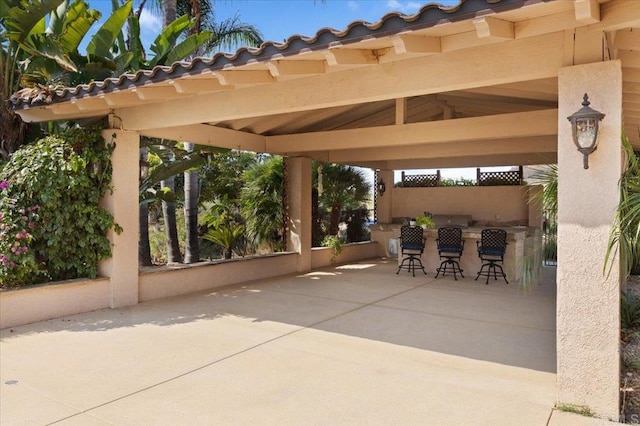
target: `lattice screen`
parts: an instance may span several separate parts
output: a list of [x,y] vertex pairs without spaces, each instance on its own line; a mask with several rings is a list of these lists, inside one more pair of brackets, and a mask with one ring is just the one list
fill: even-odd
[[522,185],[522,173],[519,169],[518,171],[489,172],[480,172],[478,179],[478,186],[491,186],[514,185]]
[[439,186],[439,174],[426,174],[424,175],[402,175],[402,181],[403,187],[435,187]]

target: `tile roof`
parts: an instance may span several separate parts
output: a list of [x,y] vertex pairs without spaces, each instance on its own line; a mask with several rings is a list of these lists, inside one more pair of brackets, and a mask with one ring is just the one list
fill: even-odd
[[461,0],[458,5],[448,7],[434,3],[425,4],[415,15],[406,15],[396,12],[386,14],[378,22],[372,23],[361,21],[353,21],[342,31],[330,28],[321,28],[312,38],[294,34],[282,43],[267,41],[257,48],[242,47],[233,54],[219,53],[210,58],[197,57],[190,61],[175,62],[170,66],[157,66],[150,70],[143,70],[113,78],[58,90],[44,89],[39,91],[26,89],[13,95],[10,100],[13,109],[20,109],[30,106],[39,106],[51,103],[62,102],[73,98],[84,97],[117,91],[178,78],[184,75],[195,75],[206,72],[228,69],[252,63],[276,60],[306,52],[322,50],[359,42],[371,38],[379,38],[409,31],[413,31],[447,23],[470,19],[485,11],[498,12],[520,8],[525,5],[543,2],[549,2],[554,0]]

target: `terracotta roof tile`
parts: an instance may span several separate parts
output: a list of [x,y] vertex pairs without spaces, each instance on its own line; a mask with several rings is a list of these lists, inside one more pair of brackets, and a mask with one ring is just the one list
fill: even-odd
[[233,54],[219,53],[210,58],[197,57],[190,61],[175,62],[170,66],[157,66],[150,70],[143,70],[74,87],[57,90],[51,96],[51,89],[45,89],[50,95],[45,97],[35,95],[33,90],[24,90],[12,95],[10,100],[14,109],[65,101],[73,98],[84,97],[116,91],[176,78],[185,75],[192,75],[244,65],[255,62],[263,62],[296,55],[305,51],[323,50],[336,45],[346,45],[370,38],[380,38],[406,31],[427,28],[440,24],[474,18],[481,11],[491,10],[496,12],[518,8],[527,4],[550,1],[552,0],[461,0],[458,5],[449,7],[434,3],[425,4],[416,14],[410,15],[395,12],[387,14],[375,23],[360,21],[351,22],[344,30],[321,28],[312,38],[294,34],[282,43],[267,41],[257,48],[242,47]]

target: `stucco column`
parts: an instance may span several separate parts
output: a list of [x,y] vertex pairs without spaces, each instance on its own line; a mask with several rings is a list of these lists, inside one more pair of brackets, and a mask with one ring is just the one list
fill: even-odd
[[138,257],[139,229],[138,212],[139,204],[138,200],[139,174],[139,135],[135,132],[107,129],[102,134],[106,142],[115,141],[116,147],[112,155],[113,176],[112,178],[113,194],[107,193],[102,202],[103,207],[109,210],[114,217],[116,222],[123,230],[120,234],[110,231],[109,238],[112,243],[112,258],[100,263],[100,274],[110,278],[110,306],[114,308],[123,306],[134,305],[138,303]]
[[299,157],[285,158],[287,174],[286,186],[288,207],[289,230],[288,235],[287,250],[299,253],[297,267],[297,271],[302,272],[309,271],[311,267],[312,228],[311,207],[311,187],[312,183],[311,162],[310,158]]
[[[618,60],[562,68],[559,73],[558,160],[558,233],[557,302],[557,380],[559,404],[586,406],[601,416],[617,419],[619,407],[620,329],[620,276],[617,262],[609,276],[603,274],[606,249],[614,211],[619,201],[618,181],[621,174],[621,130],[622,88],[621,65]],[[566,118],[580,109],[584,92],[588,93],[592,108],[607,115],[600,125],[598,149],[589,157],[589,169],[583,169],[583,156],[577,150],[572,140],[571,127]]]
[[[392,222],[392,203],[394,184],[394,170],[378,170],[378,179],[381,179],[385,183],[386,189],[383,195],[377,194],[377,222],[383,224]],[[377,186],[377,182],[373,184]],[[377,191],[377,188],[373,189]]]

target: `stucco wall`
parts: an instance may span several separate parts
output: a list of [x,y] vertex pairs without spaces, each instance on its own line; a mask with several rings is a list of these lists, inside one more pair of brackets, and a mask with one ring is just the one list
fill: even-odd
[[[343,250],[341,254],[337,256],[335,263],[338,264],[373,258],[378,256],[378,242],[366,242],[347,244],[343,246]],[[311,259],[312,265],[312,269],[323,267],[331,265],[332,249],[323,247],[321,248],[312,248]]]
[[151,271],[141,273],[139,279],[139,301],[145,301],[195,292],[243,282],[289,274],[296,272],[298,253],[279,253],[273,255],[242,258],[189,265],[181,265],[174,267],[155,268]]
[[[603,273],[604,260],[613,215],[619,200],[618,182],[621,172],[621,144],[622,88],[621,65],[618,60],[601,63],[562,68],[559,75],[558,156],[558,233],[557,304],[557,363],[558,402],[564,404],[585,405],[598,415],[616,419],[619,410],[620,334],[620,290],[619,267],[613,267],[609,276]],[[584,91],[588,91],[591,107],[607,115],[601,123],[598,149],[589,157],[589,169],[583,169],[583,157],[573,144],[570,125],[566,118],[581,107]]]
[[64,316],[93,311],[109,307],[110,302],[109,291],[109,279],[103,278],[92,280],[75,280],[20,289],[16,290],[0,292],[0,328],[4,328],[36,322]]
[[460,215],[471,215],[474,221],[495,222],[519,222],[523,225],[528,225],[529,209],[527,202],[527,186],[501,186],[485,187],[471,186],[467,187],[404,188],[393,188],[392,217],[414,217],[427,211],[433,214]]

